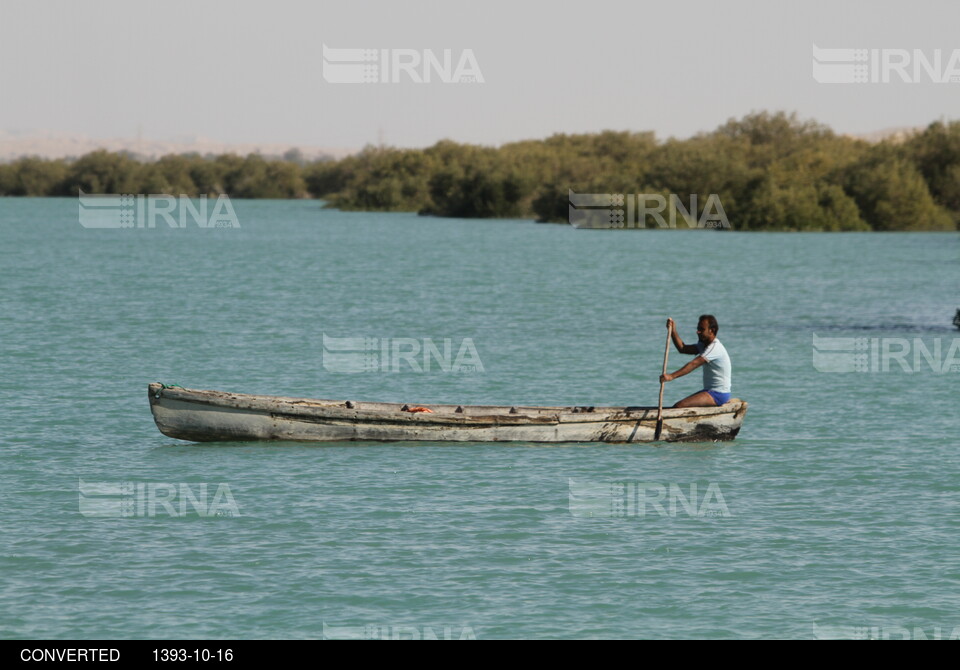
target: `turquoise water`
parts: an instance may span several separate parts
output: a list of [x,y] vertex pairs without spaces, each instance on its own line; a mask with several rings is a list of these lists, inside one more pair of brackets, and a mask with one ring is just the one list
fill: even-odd
[[[515,221],[469,221],[329,211],[310,201],[234,201],[240,229],[85,230],[73,199],[0,199],[0,405],[2,413],[0,492],[0,637],[109,638],[310,638],[378,634],[431,637],[813,637],[828,631],[952,631],[960,625],[960,465],[957,390],[960,372],[934,372],[927,363],[857,374],[817,370],[812,337],[866,338],[867,347],[942,343],[941,363],[958,333],[949,323],[960,302],[960,234],[775,234],[693,231],[587,231]],[[742,433],[734,443],[671,445],[196,445],[166,438],[155,429],[147,404],[147,382],[255,393],[433,403],[655,404],[668,315],[693,342],[696,316],[715,313],[734,366],[733,393],[751,403]],[[347,373],[324,368],[323,337],[355,337],[473,344],[482,366],[457,372],[432,360],[430,369]],[[219,506],[142,507],[146,488],[166,483],[176,488],[177,505],[206,487],[226,493]],[[93,517],[79,482],[132,486],[104,499],[134,501],[112,517]],[[589,484],[599,513],[586,517],[571,499],[571,481]],[[697,373],[666,385],[670,403],[700,388]],[[671,371],[689,358],[671,352]],[[640,488],[641,504],[620,494]],[[652,493],[668,493],[658,508]]]

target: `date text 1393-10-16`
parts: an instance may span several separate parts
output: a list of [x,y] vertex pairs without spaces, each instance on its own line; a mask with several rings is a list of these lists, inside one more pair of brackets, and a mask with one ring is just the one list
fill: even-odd
[[161,662],[172,662],[199,661],[203,662],[218,661],[224,661],[229,662],[233,660],[233,653],[232,649],[212,649],[202,648],[190,649],[179,648],[175,649],[153,649],[154,661]]

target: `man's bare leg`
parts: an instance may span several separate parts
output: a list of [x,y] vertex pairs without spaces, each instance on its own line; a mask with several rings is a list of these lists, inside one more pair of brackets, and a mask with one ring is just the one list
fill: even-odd
[[674,408],[695,407],[712,407],[717,406],[716,403],[711,395],[705,391],[700,391],[685,398],[679,401],[673,406]]

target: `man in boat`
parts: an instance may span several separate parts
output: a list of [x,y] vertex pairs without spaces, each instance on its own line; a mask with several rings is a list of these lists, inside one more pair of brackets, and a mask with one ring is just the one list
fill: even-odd
[[731,399],[731,389],[732,367],[727,351],[717,338],[718,324],[715,316],[707,314],[699,317],[697,330],[698,340],[696,344],[685,344],[677,333],[673,319],[667,318],[667,327],[671,332],[674,345],[680,353],[697,356],[674,373],[661,375],[660,381],[665,383],[687,374],[702,366],[703,370],[703,389],[677,402],[674,408],[721,406]]

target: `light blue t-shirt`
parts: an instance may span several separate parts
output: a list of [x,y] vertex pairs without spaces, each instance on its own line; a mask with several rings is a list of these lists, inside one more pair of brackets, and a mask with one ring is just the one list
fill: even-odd
[[704,389],[725,393],[731,393],[732,368],[729,356],[725,348],[717,338],[710,345],[706,346],[698,340],[696,345],[700,354],[708,363],[702,366],[703,372],[703,381]]

